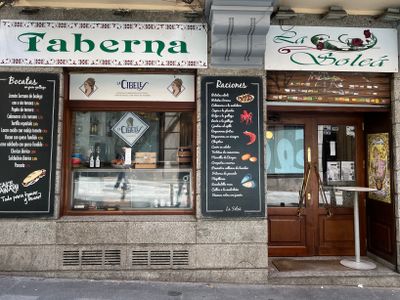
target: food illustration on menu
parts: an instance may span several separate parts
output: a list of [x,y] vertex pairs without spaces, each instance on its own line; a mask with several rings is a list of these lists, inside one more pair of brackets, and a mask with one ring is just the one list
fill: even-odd
[[211,77],[210,81],[204,80],[206,85],[205,94],[207,95],[205,100],[206,106],[204,113],[207,118],[203,126],[209,146],[206,150],[204,160],[209,174],[205,176],[206,189],[204,210],[206,214],[216,214],[228,216],[233,215],[261,215],[264,207],[261,197],[262,186],[261,181],[263,176],[261,170],[259,136],[262,126],[260,100],[254,95],[261,95],[260,90],[262,86],[261,79],[251,77],[223,77],[219,78]]
[[249,125],[253,123],[252,119],[253,117],[253,113],[246,110],[243,110],[241,114],[240,115],[240,122],[242,123],[246,123],[244,124]]
[[237,98],[235,99],[241,103],[249,103],[253,101],[255,97],[252,95],[248,93],[246,93],[241,95],[240,95],[236,97]]
[[22,182],[22,184],[25,188],[26,187],[33,185],[46,175],[46,171],[45,169],[42,169],[34,171],[27,176],[26,176]]
[[253,156],[249,153],[245,153],[247,154],[243,154],[241,158],[243,162],[244,161],[248,161],[247,160],[253,163],[257,162],[257,157]]
[[256,142],[257,138],[257,135],[254,133],[250,131],[246,131],[242,133],[249,138],[248,143],[247,141],[246,145],[250,145]]
[[256,186],[256,184],[254,180],[253,179],[252,174],[249,173],[247,174],[243,177],[241,181],[241,185],[246,188],[255,188]]

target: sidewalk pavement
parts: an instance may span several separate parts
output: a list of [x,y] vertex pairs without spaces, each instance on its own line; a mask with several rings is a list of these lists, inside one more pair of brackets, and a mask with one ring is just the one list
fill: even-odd
[[400,288],[365,288],[361,286],[348,287],[334,286],[293,286],[225,284],[189,283],[150,282],[144,281],[120,281],[47,278],[0,276],[0,300],[93,300],[97,299],[106,300],[119,300],[138,299],[153,300],[164,299],[168,300],[183,299],[200,299],[204,300],[213,299],[221,300],[225,299],[240,300],[254,299],[279,300],[301,299],[314,300],[343,300],[400,300]]

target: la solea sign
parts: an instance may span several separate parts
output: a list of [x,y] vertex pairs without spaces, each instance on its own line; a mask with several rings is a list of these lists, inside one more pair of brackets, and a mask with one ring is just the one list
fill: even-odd
[[49,66],[81,66],[94,67],[98,66],[117,67],[188,68],[207,68],[207,29],[205,24],[181,23],[153,23],[99,22],[50,21],[0,20],[0,65]]
[[265,68],[268,70],[290,70],[313,71],[346,71],[369,72],[398,72],[398,53],[397,30],[392,28],[336,27],[288,26],[284,26],[270,26],[267,36],[265,59]]

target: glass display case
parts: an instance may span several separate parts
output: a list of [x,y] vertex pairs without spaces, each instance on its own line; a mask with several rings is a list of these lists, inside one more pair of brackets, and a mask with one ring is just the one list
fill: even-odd
[[191,149],[193,125],[191,112],[151,112],[129,111],[79,111],[72,114],[73,132],[70,181],[71,191],[66,208],[70,211],[94,211],[103,212],[116,210],[121,211],[148,210],[188,210],[193,208],[192,199],[192,155]]
[[89,210],[102,211],[121,210],[125,211],[136,210],[183,209],[192,209],[192,169],[133,169],[129,168],[99,169],[78,168],[73,170],[71,184],[72,191],[70,203],[70,209],[75,210]]

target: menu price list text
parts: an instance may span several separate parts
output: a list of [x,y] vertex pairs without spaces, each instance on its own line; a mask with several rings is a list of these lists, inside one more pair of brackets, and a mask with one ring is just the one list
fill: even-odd
[[212,78],[203,80],[203,116],[207,119],[202,122],[202,132],[208,149],[203,149],[202,156],[207,171],[202,179],[205,186],[205,204],[202,212],[207,215],[217,215],[234,216],[263,214],[260,196],[260,189],[262,185],[260,170],[260,146],[258,138],[261,123],[259,101],[258,96],[260,92],[260,83],[249,78],[244,79],[232,77]]
[[58,76],[54,74],[10,73],[0,73],[1,98],[0,125],[0,159],[7,165],[6,172],[0,172],[0,213],[50,212],[49,196],[52,191],[50,176],[53,176],[53,169],[55,153],[52,146],[56,136],[54,125],[57,116],[58,86]]

